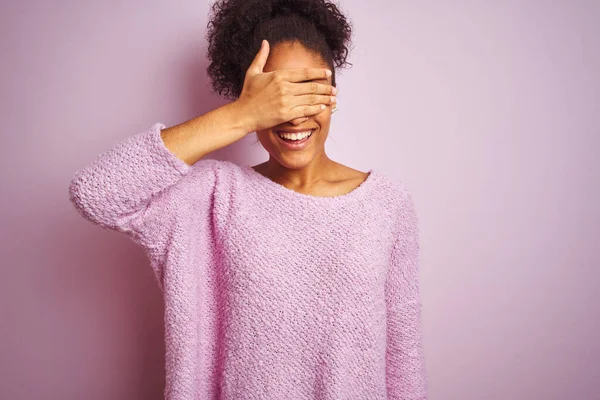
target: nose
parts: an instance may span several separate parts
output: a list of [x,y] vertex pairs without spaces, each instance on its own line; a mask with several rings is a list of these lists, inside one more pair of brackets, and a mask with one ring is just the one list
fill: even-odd
[[301,124],[308,120],[308,117],[301,117],[290,121],[290,123],[296,126]]

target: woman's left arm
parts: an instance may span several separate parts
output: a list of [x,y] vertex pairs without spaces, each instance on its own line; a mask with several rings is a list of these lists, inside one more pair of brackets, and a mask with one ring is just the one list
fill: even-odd
[[423,400],[427,398],[427,382],[422,337],[421,314],[421,303],[419,287],[419,235],[418,220],[413,201],[411,195],[405,192],[406,196],[403,200],[400,225],[400,231],[393,249],[392,258],[385,285],[385,293],[387,312],[387,340],[386,363],[386,380],[389,400]]

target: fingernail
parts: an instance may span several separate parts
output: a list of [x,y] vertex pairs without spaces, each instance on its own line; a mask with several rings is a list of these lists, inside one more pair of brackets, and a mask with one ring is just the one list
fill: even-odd
[[331,70],[326,70],[326,76],[328,76],[328,77],[332,75],[332,74]]
[[335,103],[336,101],[336,97],[334,96],[330,96],[330,98],[331,102]]
[[320,107],[323,111],[326,107],[324,104],[321,104]]
[[334,95],[337,94],[338,90],[336,87],[333,87],[332,92]]

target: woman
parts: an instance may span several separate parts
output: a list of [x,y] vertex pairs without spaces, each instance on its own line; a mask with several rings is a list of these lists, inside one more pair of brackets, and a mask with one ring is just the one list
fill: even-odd
[[[75,175],[70,186],[70,199],[83,216],[100,226],[124,232],[146,250],[165,301],[166,399],[426,399],[426,382],[421,335],[418,272],[418,223],[412,199],[405,187],[375,170],[362,172],[328,159],[324,147],[336,98],[335,68],[345,65],[351,28],[339,9],[327,0],[226,0],[215,2],[209,28],[209,73],[216,91],[235,101],[169,129],[160,123],[115,145]],[[204,157],[254,132],[269,155],[268,161],[252,167]]]

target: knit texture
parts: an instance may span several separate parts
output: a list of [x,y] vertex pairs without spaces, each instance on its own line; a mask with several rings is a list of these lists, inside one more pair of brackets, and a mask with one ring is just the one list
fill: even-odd
[[250,166],[205,158],[190,166],[170,152],[159,135],[165,125],[156,122],[150,129],[122,140],[75,174],[69,186],[70,199],[81,215],[99,226],[122,232],[144,248],[164,297],[166,356],[166,400],[254,399],[259,400],[426,399],[426,377],[422,342],[418,271],[419,259],[418,223],[413,201],[405,186],[372,168],[363,184],[345,195],[321,197],[295,192],[254,171]]

